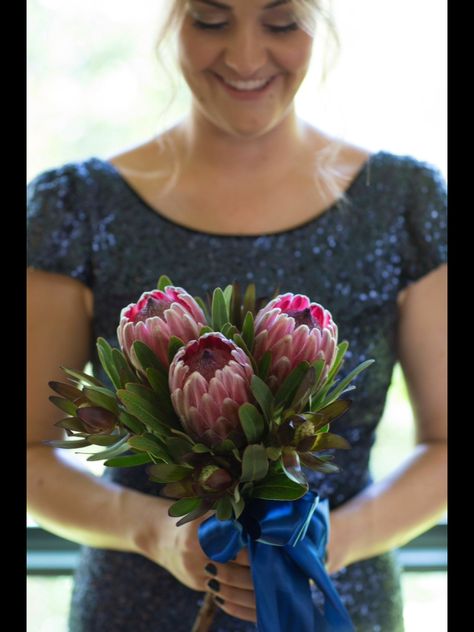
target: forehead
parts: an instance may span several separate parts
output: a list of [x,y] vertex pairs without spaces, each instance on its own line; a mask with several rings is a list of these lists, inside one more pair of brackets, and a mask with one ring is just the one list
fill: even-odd
[[[195,4],[204,5],[226,11],[233,11],[234,9],[246,6],[248,9],[248,0],[235,0],[223,2],[219,0],[190,0],[190,4]],[[268,1],[258,0],[252,0],[253,8],[264,10],[268,10],[279,6],[291,4],[291,0],[272,0]]]

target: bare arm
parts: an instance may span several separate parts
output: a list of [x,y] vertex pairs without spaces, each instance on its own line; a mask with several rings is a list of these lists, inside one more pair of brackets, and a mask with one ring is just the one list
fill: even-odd
[[335,528],[334,551],[329,545],[329,561],[333,557],[334,566],[330,566],[330,570],[383,553],[391,549],[400,547],[435,525],[446,511],[447,502],[447,321],[447,266],[443,265],[408,288],[405,299],[400,307],[400,319],[398,335],[398,355],[407,383],[416,424],[416,448],[392,474],[376,482],[330,514]]
[[65,416],[49,402],[48,397],[53,394],[48,385],[49,380],[66,381],[59,365],[82,370],[87,362],[91,331],[89,314],[86,308],[84,287],[79,281],[60,275],[28,269],[27,321],[28,349],[27,400],[28,404],[27,491],[27,509],[35,521],[49,531],[67,539],[89,546],[135,552],[140,552],[144,543],[148,538],[148,525],[154,523],[167,524],[170,520],[166,512],[171,501],[150,496],[96,477],[78,464],[71,464],[61,451],[42,445],[43,440],[64,439],[63,431],[53,424]]

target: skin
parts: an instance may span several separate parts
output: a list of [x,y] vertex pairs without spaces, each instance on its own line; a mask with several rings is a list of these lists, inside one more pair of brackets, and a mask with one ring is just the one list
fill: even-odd
[[[93,334],[94,299],[91,289],[68,276],[28,269],[28,500],[30,514],[43,526],[62,537],[88,546],[141,553],[169,570],[180,582],[197,591],[208,590],[207,558],[200,549],[197,535],[198,521],[177,528],[166,512],[173,501],[148,495],[101,480],[72,466],[41,443],[45,440],[64,439],[62,430],[53,424],[65,415],[50,405],[47,379],[65,381],[60,366],[81,367],[88,361]],[[224,0],[234,11],[221,17],[230,24],[222,32],[194,31],[188,16],[180,33],[180,61],[194,96],[191,114],[174,131],[180,150],[202,185],[198,192],[201,200],[209,184],[220,180],[241,189],[248,189],[254,205],[270,194],[273,183],[286,174],[291,164],[303,165],[308,136],[315,147],[313,130],[295,117],[293,98],[307,70],[312,41],[304,32],[292,31],[284,35],[272,35],[264,27],[277,12],[262,13],[263,0]],[[416,430],[416,449],[392,475],[373,485],[332,512],[327,570],[331,575],[346,566],[403,545],[436,523],[446,509],[447,381],[447,265],[442,265],[398,295],[397,355],[409,388]],[[241,619],[255,621],[255,600],[247,552],[243,549],[232,563],[216,564],[223,610]],[[282,73],[263,102],[232,102],[213,81],[212,72],[229,73],[228,78],[257,77],[276,72]],[[156,148],[150,143],[126,154],[126,161],[137,168],[152,166]]]

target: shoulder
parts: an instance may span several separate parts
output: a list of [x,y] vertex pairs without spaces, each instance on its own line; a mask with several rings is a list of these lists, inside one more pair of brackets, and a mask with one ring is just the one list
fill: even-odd
[[100,160],[94,157],[81,161],[72,161],[56,166],[47,168],[37,174],[28,182],[27,189],[27,202],[33,204],[37,199],[54,198],[60,200],[66,197],[70,199],[76,194],[80,194],[84,191],[89,189],[95,182],[95,177]]

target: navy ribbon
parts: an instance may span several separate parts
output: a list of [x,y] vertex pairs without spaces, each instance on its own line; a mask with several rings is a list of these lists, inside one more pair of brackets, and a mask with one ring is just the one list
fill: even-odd
[[[330,528],[328,499],[321,500],[315,492],[307,492],[303,497],[295,501],[282,501],[253,499],[246,502],[245,508],[238,520],[219,521],[214,515],[199,525],[199,539],[202,549],[210,559],[223,563],[233,560],[244,546],[248,548],[257,606],[257,625],[259,632],[285,632],[296,629],[300,632],[355,632],[351,619],[328,575],[323,561],[329,538]],[[325,597],[324,614],[312,603],[309,581],[311,577]]]

